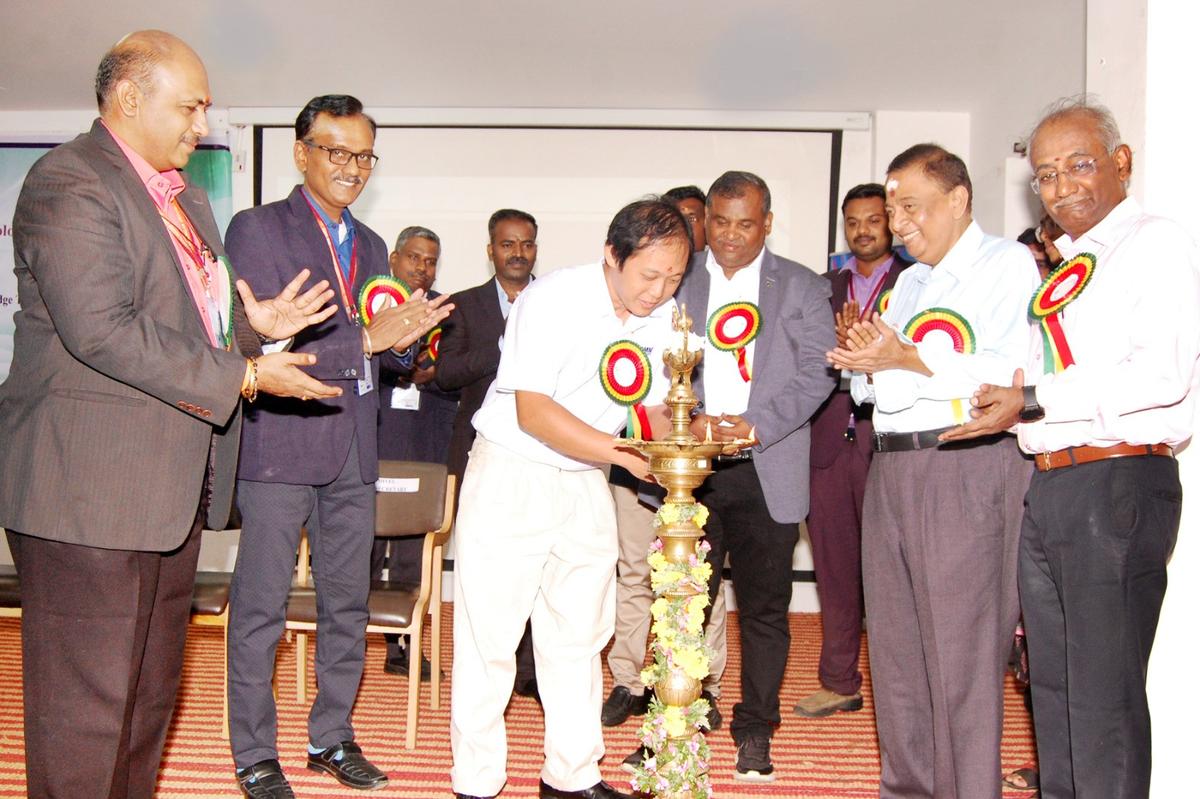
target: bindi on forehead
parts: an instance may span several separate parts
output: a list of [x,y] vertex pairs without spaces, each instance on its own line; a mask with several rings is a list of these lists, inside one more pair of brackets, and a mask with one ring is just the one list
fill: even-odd
[[899,187],[899,181],[895,178],[889,178],[885,184],[885,191],[890,197],[894,197]]

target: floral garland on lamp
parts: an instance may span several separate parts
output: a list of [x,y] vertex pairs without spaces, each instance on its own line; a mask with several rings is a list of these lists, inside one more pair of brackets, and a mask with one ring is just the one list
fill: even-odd
[[[705,642],[704,629],[705,608],[709,605],[708,584],[713,568],[705,559],[711,547],[701,540],[685,563],[671,562],[663,553],[663,543],[660,537],[652,543],[647,558],[651,571],[651,585],[656,597],[651,607],[654,662],[640,673],[642,682],[650,689],[661,686],[652,698],[641,728],[641,741],[653,754],[635,768],[632,787],[659,797],[709,799],[712,794],[708,772],[710,751],[703,732],[708,726],[709,703],[700,697],[684,707],[660,702],[659,691],[695,688],[708,673],[712,652]],[[665,503],[655,515],[654,529],[690,523],[701,529],[708,517],[708,509],[698,503],[687,504]]]

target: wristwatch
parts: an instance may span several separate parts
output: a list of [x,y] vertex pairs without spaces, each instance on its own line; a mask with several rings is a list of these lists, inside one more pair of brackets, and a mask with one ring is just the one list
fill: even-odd
[[1018,416],[1021,422],[1035,422],[1044,418],[1045,414],[1045,410],[1037,401],[1035,386],[1028,385],[1023,387],[1024,405]]

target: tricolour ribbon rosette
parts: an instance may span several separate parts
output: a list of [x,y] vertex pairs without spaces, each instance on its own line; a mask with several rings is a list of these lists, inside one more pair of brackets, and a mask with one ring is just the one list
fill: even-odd
[[362,286],[359,296],[359,313],[365,324],[370,324],[375,315],[389,308],[401,305],[408,300],[412,292],[409,286],[404,282],[394,277],[386,275],[376,275],[367,280]]
[[757,306],[752,303],[740,301],[724,305],[715,310],[707,322],[707,335],[710,342],[716,349],[733,353],[736,359],[739,372],[745,382],[751,382],[751,365],[747,357],[746,348],[757,336],[761,328],[761,315]]
[[607,396],[613,401],[628,408],[628,436],[633,439],[650,440],[652,435],[647,414],[641,402],[647,395],[651,387],[652,375],[650,360],[645,350],[633,341],[620,339],[607,347],[599,363],[599,379]]
[[[905,326],[902,333],[915,343],[919,343],[932,334],[948,336],[954,351],[963,354],[974,354],[976,346],[976,338],[970,323],[960,314],[948,308],[934,306],[913,316]],[[956,398],[951,401],[956,423],[962,424],[966,419],[961,399]]]
[[439,353],[440,340],[442,336],[442,329],[440,326],[431,330],[427,335],[422,345],[422,350],[431,364],[437,361]]
[[877,300],[875,310],[881,317],[889,306],[892,294],[892,289],[888,289],[880,294]]
[[1090,281],[1095,271],[1097,260],[1093,254],[1084,252],[1061,265],[1049,274],[1032,296],[1029,307],[1029,319],[1038,324],[1043,337],[1044,353],[1044,371],[1048,374],[1062,371],[1075,362],[1061,324],[1060,312],[1079,296]]

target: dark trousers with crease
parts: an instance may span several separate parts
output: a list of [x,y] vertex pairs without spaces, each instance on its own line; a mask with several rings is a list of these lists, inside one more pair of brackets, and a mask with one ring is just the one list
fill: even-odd
[[696,499],[706,505],[711,513],[705,528],[706,539],[712,548],[707,560],[714,566],[709,588],[711,601],[720,587],[722,565],[728,553],[737,607],[742,650],[741,669],[742,700],[734,706],[730,732],[738,744],[750,737],[771,737],[780,720],[779,693],[790,645],[788,609],[792,593],[792,560],[799,534],[798,523],[781,523],[771,519],[753,461],[715,463],[715,471],[696,493]]
[[112,550],[52,541],[8,530],[7,538],[21,582],[23,672],[27,794],[31,797],[135,799],[152,796],[179,685],[204,513],[199,512],[182,546],[170,552]]
[[238,480],[238,500],[244,522],[231,586],[228,646],[230,741],[237,768],[245,768],[263,760],[276,758],[277,715],[272,686],[276,650],[285,622],[287,598],[296,565],[296,554],[301,528],[307,523],[317,607],[316,663],[317,691],[308,719],[309,743],[323,749],[355,738],[350,718],[363,672],[375,506],[375,485],[362,482],[356,442],[352,444],[340,474],[329,484],[318,486]]
[[1004,436],[992,444],[985,441],[910,452],[875,453],[870,472],[864,506],[863,571],[870,663],[881,758],[880,796],[889,799],[1000,799],[1000,762],[1004,673],[1018,617],[1016,561],[1024,498],[1033,465],[1022,457],[1012,436]]
[[1028,495],[1020,548],[1019,581],[1027,640],[1042,797],[1046,799],[1132,799],[1148,796],[1151,770],[1150,718],[1146,696],[1146,670],[1167,582],[1166,566],[1177,538],[1182,498],[1177,464],[1171,457],[1143,456],[1099,461],[1035,474]]
[[[846,441],[837,451],[834,461],[827,467],[810,469],[810,508],[807,525],[812,548],[822,626],[822,640],[818,673],[821,685],[834,693],[851,696],[860,690],[863,678],[859,668],[863,620],[861,553],[862,510],[870,456],[852,441]],[[863,435],[870,435],[870,425],[865,425]]]

